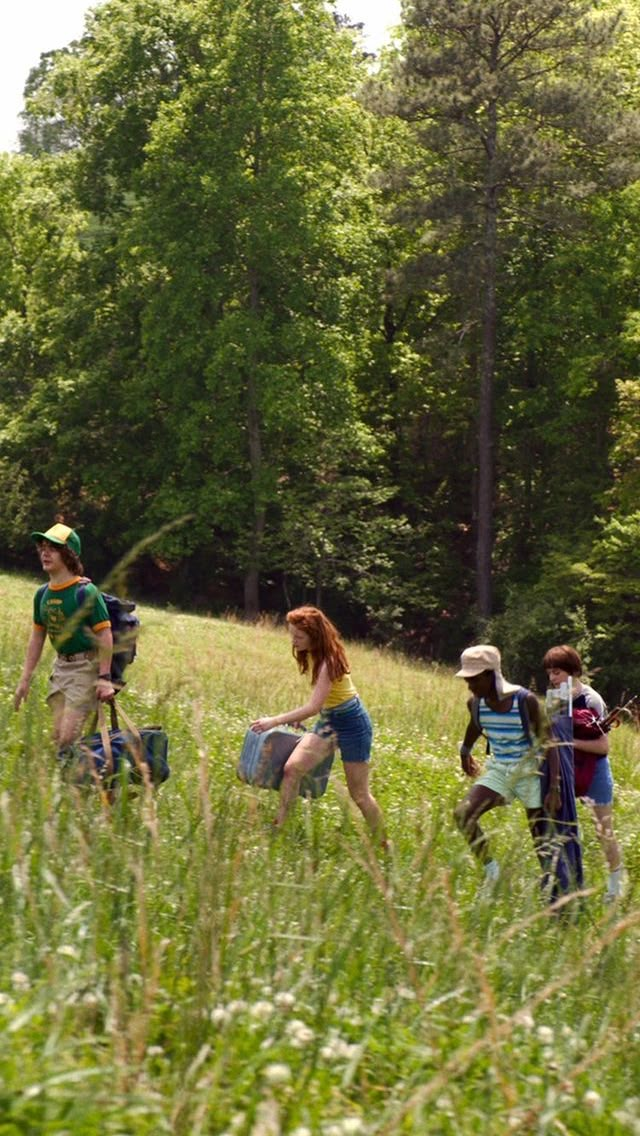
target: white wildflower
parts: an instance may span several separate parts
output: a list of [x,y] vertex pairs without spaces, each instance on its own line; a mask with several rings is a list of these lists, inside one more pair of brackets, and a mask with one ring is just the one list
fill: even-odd
[[29,989],[31,984],[28,975],[18,969],[12,973],[11,978],[12,983],[15,988],[23,990]]
[[397,994],[399,998],[409,1001],[415,1000],[416,996],[414,990],[408,987],[404,986],[399,986],[397,989]]
[[249,1013],[251,1017],[259,1021],[266,1021],[274,1013],[274,1007],[272,1003],[267,1001],[259,1001],[250,1006]]
[[295,998],[289,991],[282,991],[275,994],[274,1001],[276,1006],[281,1009],[291,1009],[295,1004]]
[[537,1028],[537,1037],[539,1041],[546,1045],[551,1045],[554,1040],[554,1030],[547,1026],[542,1025]]
[[149,1045],[146,1050],[147,1056],[153,1057],[162,1056],[164,1053],[164,1047],[157,1045]]
[[264,1067],[262,1072],[264,1078],[269,1084],[274,1085],[286,1084],[291,1081],[292,1075],[290,1067],[284,1063],[272,1063]]
[[628,1112],[624,1108],[613,1112],[613,1119],[621,1125],[625,1126],[625,1129],[634,1136],[640,1136],[640,1120],[637,1119],[632,1112]]
[[535,1023],[533,1018],[529,1012],[525,1011],[520,1011],[515,1016],[514,1020],[516,1024],[521,1026],[525,1029],[529,1031],[533,1030]]
[[248,1006],[247,1002],[241,999],[237,999],[229,1002],[227,1006],[227,1010],[231,1016],[243,1013],[247,1010]]
[[314,1037],[314,1032],[306,1023],[298,1019],[294,1019],[287,1024],[286,1033],[292,1045],[296,1048],[302,1048],[310,1043]]
[[602,1098],[599,1093],[594,1090],[587,1090],[582,1097],[584,1106],[592,1112],[598,1114],[602,1111],[603,1103]]
[[350,1043],[341,1037],[334,1031],[331,1030],[327,1041],[320,1049],[320,1055],[324,1060],[329,1061],[349,1060],[358,1058],[362,1051],[362,1046]]
[[358,1136],[360,1134],[365,1132],[365,1127],[361,1118],[356,1116],[344,1118],[340,1125],[342,1136]]
[[79,958],[79,954],[76,948],[70,944],[62,944],[57,949],[57,953],[58,955],[76,960]]
[[325,1136],[360,1136],[366,1131],[364,1123],[360,1117],[356,1116],[351,1116],[340,1119],[328,1125],[323,1131]]
[[210,1018],[213,1025],[224,1025],[229,1021],[231,1016],[227,1008],[223,1006],[219,1005],[211,1009]]

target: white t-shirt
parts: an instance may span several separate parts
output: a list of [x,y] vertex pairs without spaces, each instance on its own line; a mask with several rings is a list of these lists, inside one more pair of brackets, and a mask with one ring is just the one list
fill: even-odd
[[580,683],[580,691],[574,691],[574,701],[579,697],[584,696],[586,707],[594,712],[599,719],[606,715],[607,711],[606,705],[598,692],[588,685]]

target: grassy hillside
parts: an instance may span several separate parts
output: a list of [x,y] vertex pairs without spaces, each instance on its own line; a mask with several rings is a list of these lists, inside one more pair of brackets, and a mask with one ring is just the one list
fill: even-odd
[[491,902],[479,895],[479,874],[449,816],[465,786],[456,754],[465,721],[465,688],[452,674],[357,645],[348,646],[355,679],[375,721],[374,790],[385,811],[396,850],[390,862],[378,859],[347,799],[339,760],[324,799],[299,805],[285,832],[271,833],[276,796],[240,785],[234,767],[249,720],[298,704],[305,687],[292,661],[285,631],[142,608],[143,634],[123,702],[139,725],[162,724],[170,734],[172,777],[153,800],[129,801],[107,811],[93,793],[80,800],[59,782],[44,701],[47,668],[43,660],[26,706],[15,715],[11,703],[29,630],[33,581],[3,575],[0,801],[0,1134],[238,1136],[385,1134],[640,1133],[640,928],[638,827],[640,739],[626,727],[613,733],[613,763],[619,787],[616,820],[630,874],[627,896],[615,911],[603,907],[604,870],[588,817],[583,818],[589,895],[574,922],[550,918],[538,895],[535,860],[518,806],[492,813],[485,826],[494,831],[504,875]]

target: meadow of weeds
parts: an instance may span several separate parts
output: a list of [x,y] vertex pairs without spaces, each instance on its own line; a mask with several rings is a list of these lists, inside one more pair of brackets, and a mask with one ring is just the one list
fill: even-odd
[[465,687],[445,669],[413,664],[385,652],[349,644],[354,676],[376,726],[373,783],[394,843],[393,856],[384,859],[372,846],[347,798],[339,760],[324,799],[299,805],[284,832],[270,830],[276,798],[237,782],[234,768],[249,720],[299,703],[303,689],[283,628],[201,618],[143,607],[140,650],[121,699],[138,725],[163,724],[170,736],[171,779],[155,797],[122,798],[109,810],[95,792],[79,796],[59,781],[44,700],[47,665],[43,659],[26,706],[14,714],[12,701],[30,625],[32,581],[3,575],[2,668],[0,787],[0,1136],[199,1136],[347,1136],[351,1134],[640,1134],[640,913],[638,829],[640,737],[626,726],[612,734],[612,760],[617,781],[616,822],[629,872],[626,896],[614,909],[603,906],[605,872],[588,816],[583,817],[588,895],[570,918],[550,917],[538,891],[535,860],[520,808],[495,811],[487,821],[504,872],[491,899],[479,893],[480,874],[451,821],[452,805],[466,789],[456,753],[465,722]]

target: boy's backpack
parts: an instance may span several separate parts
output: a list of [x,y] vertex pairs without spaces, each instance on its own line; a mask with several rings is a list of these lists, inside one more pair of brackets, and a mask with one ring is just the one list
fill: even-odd
[[[527,689],[522,687],[514,693],[514,697],[516,698],[522,726],[525,737],[529,745],[533,742],[527,698],[531,692]],[[471,700],[470,711],[471,717],[478,730],[483,733],[480,721],[479,710],[480,700],[477,696],[473,696]],[[489,743],[487,739],[487,754],[489,751]]]
[[[101,592],[110,619],[113,641],[113,650],[111,664],[111,680],[113,685],[119,689],[125,685],[124,670],[135,658],[137,651],[137,640],[141,621],[134,613],[136,606],[135,602],[123,599],[109,593]],[[86,584],[80,583],[77,589],[76,596],[79,610],[85,601]],[[48,586],[44,584],[37,591],[38,605]]]
[[[110,593],[100,593],[107,608],[111,625],[113,640],[113,651],[111,663],[111,680],[113,685],[120,689],[127,683],[123,676],[125,668],[134,661],[137,651],[137,640],[141,621],[134,613],[136,606],[135,602],[123,599]],[[76,595],[79,607],[83,606],[85,594],[85,584],[79,584]]]

